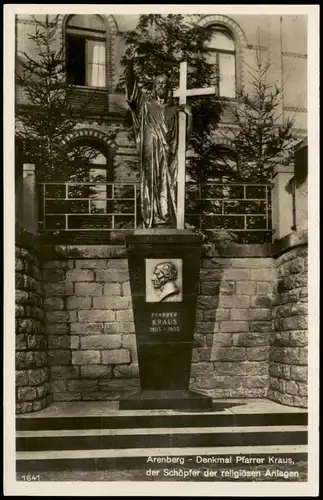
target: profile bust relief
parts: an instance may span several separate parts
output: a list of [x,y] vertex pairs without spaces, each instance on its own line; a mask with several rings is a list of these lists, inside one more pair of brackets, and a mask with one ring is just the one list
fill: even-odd
[[179,301],[178,297],[180,290],[176,282],[178,275],[177,269],[175,265],[171,262],[164,262],[157,264],[154,270],[152,278],[152,282],[154,289],[158,292],[159,302]]

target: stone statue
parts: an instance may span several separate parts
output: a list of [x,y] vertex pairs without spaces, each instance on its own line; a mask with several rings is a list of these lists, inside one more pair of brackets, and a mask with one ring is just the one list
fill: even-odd
[[153,92],[149,93],[140,87],[134,74],[133,61],[136,52],[132,50],[132,54],[128,56],[127,77],[127,99],[132,115],[137,148],[140,155],[140,173],[141,214],[144,228],[161,227],[176,227],[176,197],[178,162],[178,116],[180,109],[187,114],[187,135],[190,136],[192,120],[190,108],[186,105],[180,106],[175,105],[170,91],[165,90],[165,79],[156,79]]
[[177,276],[177,270],[174,264],[170,262],[164,262],[159,264],[155,267],[154,272],[152,279],[152,283],[155,289],[157,289],[159,293],[159,302],[166,302],[170,301],[177,300],[175,296],[179,294],[180,291],[178,285],[176,284]]

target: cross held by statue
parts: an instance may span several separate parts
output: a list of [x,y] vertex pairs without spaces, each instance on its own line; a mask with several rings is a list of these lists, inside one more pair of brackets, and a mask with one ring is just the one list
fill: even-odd
[[[182,110],[179,114],[178,164],[177,185],[177,229],[184,229],[185,225],[185,199],[186,157],[186,114]],[[180,75],[179,88],[173,91],[173,97],[179,98],[179,105],[185,105],[187,97],[216,94],[216,87],[210,87],[195,89],[187,89],[187,62],[180,62]]]

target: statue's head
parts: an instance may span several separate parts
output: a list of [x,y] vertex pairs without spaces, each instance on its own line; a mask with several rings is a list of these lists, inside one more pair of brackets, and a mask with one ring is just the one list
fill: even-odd
[[172,91],[168,90],[167,89],[167,80],[165,76],[160,75],[155,79],[152,93],[152,97],[162,103],[166,102],[167,100],[171,98]]
[[158,289],[165,285],[168,282],[175,282],[177,279],[177,270],[174,264],[170,262],[164,262],[159,264],[155,267],[154,272],[152,279],[152,283],[155,289]]

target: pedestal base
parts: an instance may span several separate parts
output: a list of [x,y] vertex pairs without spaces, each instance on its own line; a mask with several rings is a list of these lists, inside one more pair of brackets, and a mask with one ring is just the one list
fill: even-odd
[[184,389],[182,390],[145,390],[131,395],[120,401],[119,409],[122,410],[149,409],[163,409],[194,410],[198,409],[203,410],[212,410],[212,398],[208,396]]

